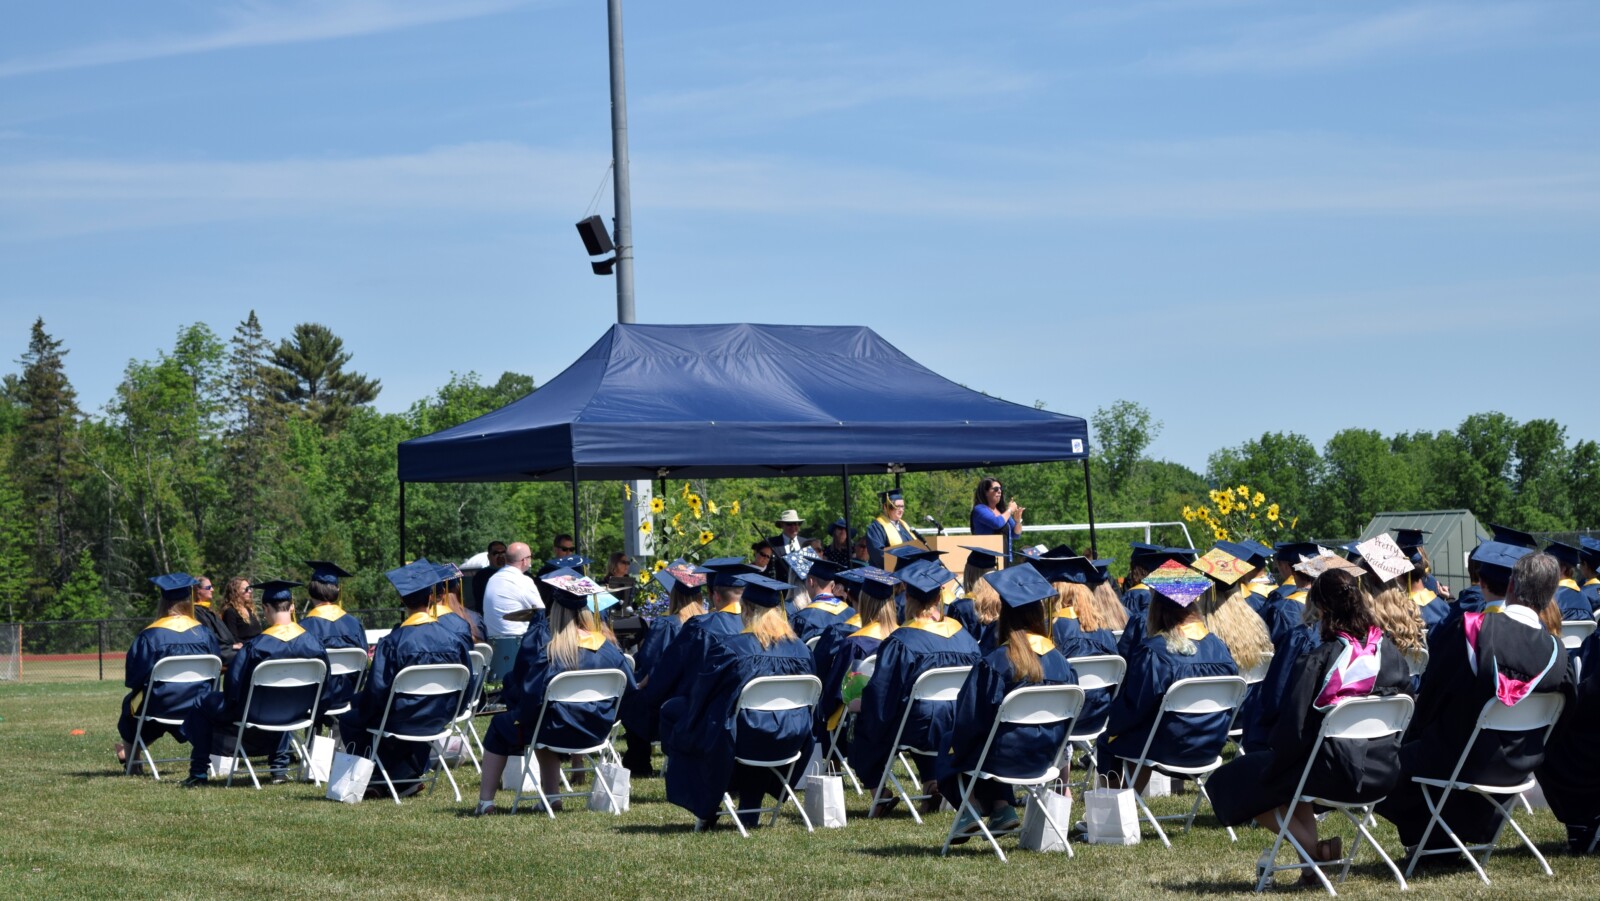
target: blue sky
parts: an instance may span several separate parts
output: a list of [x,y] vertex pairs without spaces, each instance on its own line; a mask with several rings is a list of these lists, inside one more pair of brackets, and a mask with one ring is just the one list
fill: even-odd
[[[1082,416],[1121,397],[1144,403],[1166,426],[1152,453],[1201,469],[1209,452],[1271,430],[1294,430],[1320,443],[1342,427],[1440,430],[1480,410],[1562,420],[1574,437],[1600,438],[1586,395],[1600,311],[1600,5],[1584,2],[1437,3],[1108,2],[738,4],[634,1],[625,9],[639,321],[863,323],[948,377],[993,394]],[[301,321],[322,321],[344,337],[357,369],[383,379],[382,409],[402,409],[461,371],[522,371],[545,383],[615,321],[614,282],[591,275],[574,229],[605,179],[610,150],[603,0],[365,0],[138,3],[82,1],[11,4],[0,38],[0,351],[12,371],[36,316],[69,348],[68,372],[88,409],[106,403],[129,358],[152,358],[184,324],[203,320],[224,336],[254,307],[274,338]]]

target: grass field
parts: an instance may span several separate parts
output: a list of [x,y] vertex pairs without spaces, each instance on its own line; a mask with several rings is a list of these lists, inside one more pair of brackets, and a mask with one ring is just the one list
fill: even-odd
[[[180,789],[181,763],[162,782],[121,776],[113,764],[114,716],[123,689],[112,683],[0,685],[0,896],[22,898],[273,898],[296,897],[636,899],[658,897],[970,899],[995,896],[1124,898],[1249,894],[1254,861],[1271,839],[1263,830],[1243,829],[1236,845],[1209,819],[1167,851],[1152,839],[1131,849],[1076,845],[1077,858],[1018,852],[1004,865],[975,842],[942,860],[936,853],[952,814],[936,815],[920,828],[903,812],[886,821],[866,821],[864,803],[850,795],[850,826],[808,835],[793,816],[745,841],[730,827],[693,835],[689,814],[664,802],[660,779],[638,780],[631,813],[620,817],[571,810],[551,819],[526,813],[471,820],[446,790],[397,805],[383,800],[350,807],[329,802],[311,785]],[[1419,873],[1410,895],[1421,898],[1591,898],[1600,861],[1567,857],[1559,824],[1545,810],[1524,819],[1557,873],[1545,878],[1527,853],[1510,849],[1491,860],[1492,887],[1484,888],[1467,868]],[[1340,896],[1355,898],[1393,897],[1397,888],[1370,854],[1353,871]],[[465,794],[475,796],[477,781],[469,765],[461,777]],[[184,748],[164,738],[155,748],[164,757]],[[1394,831],[1381,824],[1378,835],[1396,853]],[[1162,799],[1157,810],[1174,811],[1187,799]],[[1321,897],[1292,888],[1285,874],[1279,891]]]

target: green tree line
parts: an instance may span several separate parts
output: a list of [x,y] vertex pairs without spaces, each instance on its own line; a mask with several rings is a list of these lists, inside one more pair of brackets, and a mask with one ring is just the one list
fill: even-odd
[[[332,559],[358,574],[345,589],[348,606],[388,606],[396,602],[381,573],[403,559],[463,560],[494,539],[527,541],[542,552],[555,534],[572,528],[572,497],[562,483],[407,485],[407,548],[399,548],[397,444],[474,418],[536,390],[530,376],[507,372],[491,383],[463,372],[398,414],[373,409],[382,384],[354,370],[342,340],[324,325],[302,322],[274,342],[253,311],[225,338],[201,322],[183,327],[152,359],[130,361],[112,399],[99,411],[83,410],[69,379],[68,350],[37,320],[17,370],[0,379],[0,615],[17,621],[148,615],[153,603],[147,577],[176,569],[226,579],[304,578],[304,559]],[[1600,448],[1594,441],[1568,441],[1564,426],[1549,420],[1518,421],[1496,412],[1471,415],[1453,430],[1392,435],[1354,427],[1335,434],[1320,450],[1301,434],[1273,432],[1211,453],[1205,473],[1147,456],[1162,427],[1139,403],[1121,400],[1095,411],[1091,419],[1090,486],[1080,462],[906,474],[901,478],[914,525],[926,514],[948,525],[965,525],[976,479],[994,474],[1025,507],[1031,523],[1086,523],[1091,485],[1097,521],[1176,521],[1214,487],[1247,483],[1281,506],[1300,536],[1351,537],[1378,511],[1465,508],[1485,519],[1539,531],[1585,528],[1600,522]],[[703,555],[746,553],[750,542],[775,532],[771,523],[781,509],[796,508],[819,537],[845,507],[840,479],[743,479],[693,483],[691,491],[725,506]],[[622,549],[622,485],[586,482],[580,487],[581,543],[591,557]],[[892,474],[852,476],[852,527],[859,532],[876,512],[876,493],[895,484]],[[1099,552],[1125,558],[1130,533],[1101,533]],[[1051,536],[1088,551],[1086,534]],[[1176,544],[1183,532],[1167,526],[1154,539]],[[682,492],[682,482],[660,485],[668,499]],[[1190,535],[1202,545],[1212,538],[1190,524]]]

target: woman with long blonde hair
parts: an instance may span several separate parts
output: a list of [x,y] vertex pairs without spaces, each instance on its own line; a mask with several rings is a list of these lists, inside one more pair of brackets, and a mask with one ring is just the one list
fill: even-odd
[[986,653],[998,647],[998,622],[1001,606],[1000,597],[990,585],[987,578],[980,575],[967,590],[966,596],[949,605],[945,615],[960,623]]
[[[754,828],[760,816],[752,812],[767,794],[777,796],[784,790],[768,769],[735,764],[735,734],[738,756],[754,759],[779,760],[796,755],[803,762],[813,749],[812,718],[808,710],[752,711],[735,714],[736,702],[747,683],[761,676],[813,675],[811,655],[793,632],[782,604],[789,585],[757,575],[746,576],[741,611],[743,631],[718,641],[708,650],[706,661],[688,696],[670,699],[661,710],[661,733],[667,759],[666,784],[667,800],[692,812],[702,828],[714,824],[724,792],[739,798],[741,823]],[[791,772],[795,781],[803,778],[803,767],[795,766]]]
[[[863,580],[859,601],[856,606],[858,628],[847,633],[848,626],[826,629],[816,645],[813,655],[816,672],[823,682],[822,694],[816,712],[818,739],[836,728],[847,706],[844,694],[845,683],[866,658],[876,655],[881,644],[898,626],[895,595],[902,588],[898,578],[890,576],[887,581],[882,578],[867,578]],[[845,737],[841,735],[840,746],[848,746]]]
[[[589,607],[591,596],[574,593],[553,580],[581,575],[571,569],[558,569],[543,576],[552,603],[548,612],[549,640],[525,640],[512,674],[521,674],[517,707],[495,716],[484,736],[480,796],[474,814],[480,816],[495,811],[494,797],[509,756],[520,754],[535,740],[562,747],[590,747],[603,743],[618,716],[618,700],[563,703],[548,715],[537,736],[533,735],[550,681],[562,673],[575,670],[619,669],[627,675],[628,689],[635,688],[631,668],[620,649],[601,627],[598,615]],[[548,789],[559,784],[561,756],[540,748],[536,753],[539,782]],[[552,801],[551,810],[560,810],[562,801]]]
[[[1060,561],[1039,560],[1036,566],[1056,588],[1057,594],[1049,612],[1052,638],[1058,650],[1069,659],[1117,654],[1117,638],[1109,628],[1105,628],[1104,612],[1087,582],[1097,574],[1094,562],[1082,557],[1075,557]],[[1114,688],[1087,691],[1074,728],[1080,733],[1098,731],[1108,714]],[[1112,607],[1126,619],[1120,604],[1113,599]]]

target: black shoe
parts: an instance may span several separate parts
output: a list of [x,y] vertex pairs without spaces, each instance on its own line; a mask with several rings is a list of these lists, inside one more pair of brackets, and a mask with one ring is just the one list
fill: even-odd
[[189,788],[204,787],[209,785],[208,779],[205,775],[195,776],[191,775],[180,783],[180,787]]

